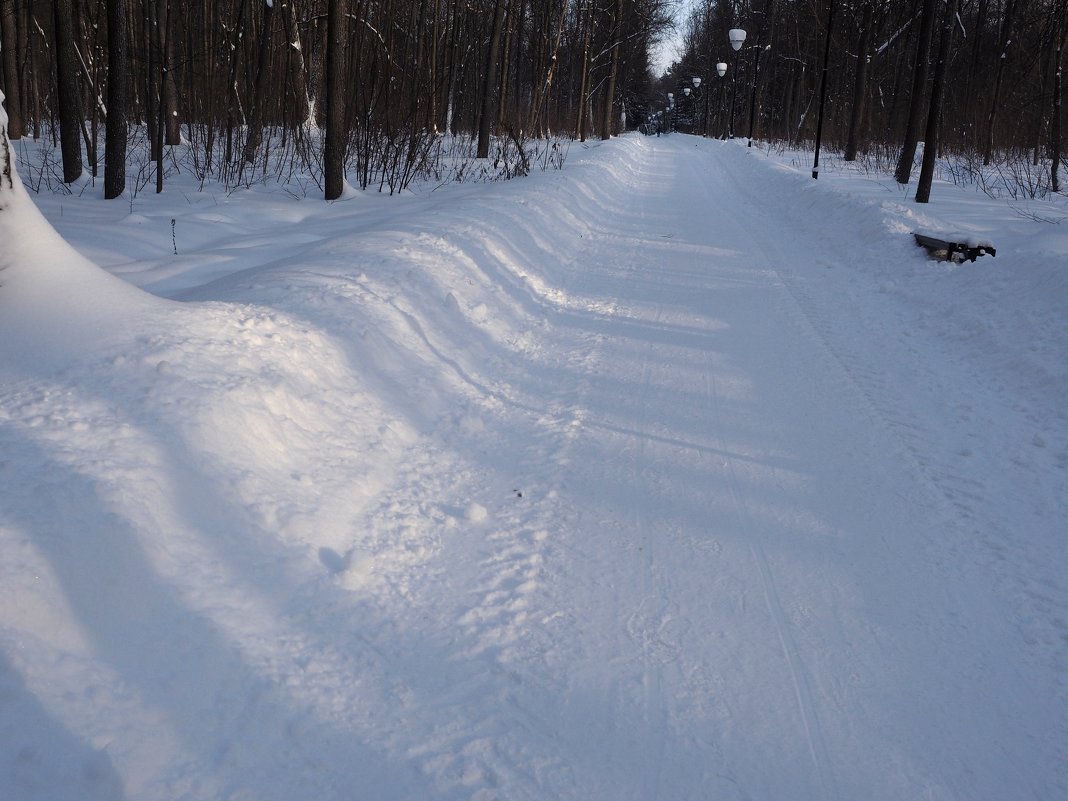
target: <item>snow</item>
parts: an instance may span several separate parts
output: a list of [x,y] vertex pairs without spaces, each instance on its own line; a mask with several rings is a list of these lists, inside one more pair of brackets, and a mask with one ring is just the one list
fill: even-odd
[[[830,164],[813,183],[805,156],[682,136],[574,143],[564,170],[499,184],[450,186],[391,198],[356,192],[331,205],[266,186],[229,194],[171,179],[164,193],[105,202],[91,185],[70,196],[8,192],[0,224],[0,798],[24,801],[430,799],[763,799],[1055,799],[1068,797],[1064,522],[1068,508],[1068,237],[1064,200],[1012,204],[936,182],[931,204],[919,206],[891,180]],[[960,265],[929,260],[910,234],[919,228],[960,232],[995,244],[999,255]]]

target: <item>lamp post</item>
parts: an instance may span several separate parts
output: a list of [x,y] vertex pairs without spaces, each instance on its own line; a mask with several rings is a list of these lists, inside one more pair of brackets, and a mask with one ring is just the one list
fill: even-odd
[[828,68],[832,29],[836,0],[831,0],[828,13],[825,48],[821,78],[820,101],[815,146],[815,154],[812,175],[812,179],[818,179],[819,156],[820,152],[826,94],[827,72]]
[[[693,76],[691,79],[695,93],[698,92],[702,83],[702,78],[699,76]],[[693,127],[696,131],[696,114],[697,102],[696,97],[693,106],[694,113],[693,116]],[[705,97],[705,108],[707,113],[707,91]],[[706,131],[702,128],[702,135],[706,135]]]
[[[720,79],[719,106],[717,114],[717,119],[722,127],[723,121],[723,106],[725,90],[725,82],[722,80],[727,71],[728,65],[724,62],[718,62],[716,65],[716,73]],[[722,138],[725,140],[727,138],[726,129],[724,126]]]
[[734,138],[734,124],[737,90],[737,66],[738,52],[741,48],[746,38],[746,30],[735,28],[728,32],[729,41],[734,51],[734,70],[732,74],[732,94],[729,133],[730,138]]
[[759,76],[759,63],[761,53],[765,50],[770,50],[771,46],[770,44],[762,48],[757,44],[754,65],[754,72],[750,113],[749,130],[747,147],[751,147],[754,133],[755,112],[757,101],[757,92]]
[[675,106],[674,93],[669,92],[667,93],[668,103],[667,111],[668,117],[668,132],[672,132],[675,127],[675,116],[674,112]]

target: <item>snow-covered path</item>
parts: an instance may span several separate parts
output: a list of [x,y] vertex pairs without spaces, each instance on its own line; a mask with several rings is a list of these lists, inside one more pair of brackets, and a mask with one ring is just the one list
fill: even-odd
[[[826,315],[850,315],[833,297],[813,297],[808,285],[830,270],[849,270],[857,254],[769,213],[765,195],[747,194],[738,162],[660,141],[641,149],[627,168],[619,206],[608,204],[559,273],[563,299],[550,316],[543,351],[567,367],[547,383],[545,369],[521,367],[538,377],[566,456],[555,475],[550,588],[572,626],[552,638],[571,647],[559,714],[548,717],[575,759],[579,798],[713,798],[1004,797],[1027,785],[1059,748],[1027,741],[1037,715],[1053,729],[1059,724],[1023,671],[1043,666],[1003,664],[1005,641],[1027,648],[1015,611],[969,564],[970,538],[984,534],[936,483],[912,441],[917,430],[945,430],[944,408],[898,406],[916,387],[888,387],[878,364],[907,332],[873,326],[867,301],[863,318],[847,321],[872,343],[836,342]],[[969,761],[966,776],[945,776],[947,763],[1003,739],[1021,745],[1010,759]],[[1056,498],[1018,498],[1041,516]],[[1002,705],[1009,719],[989,716],[990,703]]]
[[[59,371],[35,376],[16,355],[0,363],[15,380],[0,396],[2,448],[4,575],[19,600],[2,608],[0,678],[14,713],[0,728],[5,747],[0,784],[22,799],[430,799],[622,801],[1060,798],[1066,794],[1064,516],[1068,487],[1068,444],[1061,328],[966,304],[997,290],[971,284],[988,266],[936,271],[894,227],[898,206],[851,199],[732,144],[664,136],[574,149],[564,173],[363,207],[364,197],[308,214],[305,204],[262,205],[246,231],[234,208],[177,212],[184,257],[155,259],[86,237],[79,247],[132,282],[177,299],[101,316],[102,346],[84,354],[67,342]],[[221,239],[195,222],[236,223]],[[119,225],[153,225],[150,210]]]

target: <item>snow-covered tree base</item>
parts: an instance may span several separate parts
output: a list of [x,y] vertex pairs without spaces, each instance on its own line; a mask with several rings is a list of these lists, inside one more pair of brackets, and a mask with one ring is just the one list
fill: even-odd
[[[8,118],[4,105],[5,97],[2,91],[0,91],[0,191],[13,188],[13,160],[11,156],[10,143],[7,130]],[[0,197],[0,209],[4,208],[4,200]]]

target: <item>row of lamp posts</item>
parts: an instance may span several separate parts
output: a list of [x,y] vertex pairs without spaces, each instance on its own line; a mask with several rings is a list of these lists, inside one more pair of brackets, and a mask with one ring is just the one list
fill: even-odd
[[[746,38],[746,30],[735,28],[728,32],[729,40],[734,52],[734,68],[732,72],[732,81],[729,124],[723,131],[722,139],[734,138],[735,134],[734,126],[737,91],[737,70],[738,52],[741,48]],[[703,132],[706,137],[708,133],[709,112],[708,99],[709,91],[706,84],[704,103],[704,116]],[[682,92],[688,98],[692,92],[700,89],[702,82],[702,77],[695,76],[691,79],[693,87],[683,87]],[[715,65],[716,72],[720,80],[724,77],[728,69],[728,65],[722,61]],[[668,106],[665,110],[665,114],[672,115],[675,109],[674,94],[668,92]],[[722,117],[723,106],[724,84],[721,80],[720,85],[720,107],[719,116]],[[751,147],[754,118],[754,111],[751,107],[749,143]],[[756,95],[756,86],[754,80],[753,97],[753,104],[755,107]]]
[[[812,174],[813,179],[818,178],[819,159],[821,143],[831,36],[836,1],[832,0],[829,7],[820,88],[819,110],[815,146],[815,156]],[[737,92],[737,74],[738,54],[744,44],[747,34],[745,30],[738,28],[733,28],[728,31],[728,39],[734,52],[729,126],[723,132],[723,139],[734,138],[735,134],[734,127]],[[762,50],[770,49],[770,45],[757,50],[754,61],[754,71],[750,112],[748,146],[752,146],[757,98],[760,56]],[[708,136],[708,89],[706,85],[703,134]],[[727,64],[721,61],[715,65],[716,72],[720,79],[726,75]],[[702,80],[699,76],[693,76],[692,81],[694,92],[700,88]],[[720,109],[719,116],[722,117],[724,82],[720,81]],[[668,93],[669,102],[668,113],[673,112],[675,107],[673,93]],[[688,97],[692,91],[689,87],[685,87],[682,92]]]

